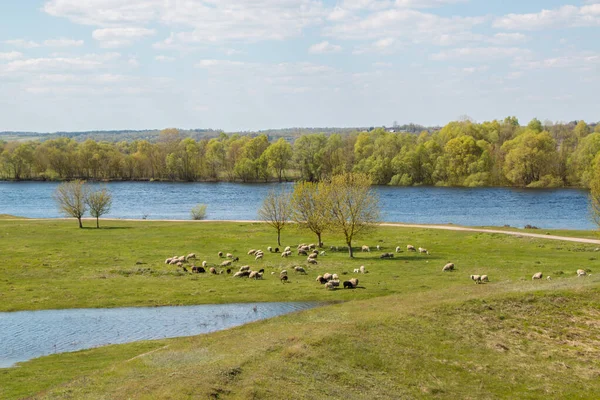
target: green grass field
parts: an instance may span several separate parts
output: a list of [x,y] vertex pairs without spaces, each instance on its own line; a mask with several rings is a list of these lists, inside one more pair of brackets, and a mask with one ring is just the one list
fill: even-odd
[[[0,369],[0,398],[233,398],[372,399],[425,398],[597,398],[600,388],[600,293],[597,246],[495,234],[384,227],[354,243],[371,245],[372,253],[356,253],[355,259],[328,250],[329,245],[342,245],[342,238],[325,235],[327,255],[318,258],[319,265],[307,267],[305,258],[294,255],[287,259],[268,253],[258,262],[246,254],[250,248],[275,247],[275,232],[264,224],[101,221],[102,229],[78,229],[75,221],[54,220],[34,221],[0,220],[0,311],[65,308],[172,305],[239,302],[315,300],[344,302],[198,337],[134,343],[48,356],[22,363],[16,368]],[[239,255],[241,264],[265,269],[265,280],[235,279],[228,275],[188,274],[163,262],[168,257],[195,252],[198,262],[221,263],[217,251]],[[342,280],[356,276],[352,270],[364,264],[369,273],[359,276],[361,289],[327,291],[314,280],[324,272],[339,273]],[[430,255],[402,252],[391,260],[379,260],[378,243],[386,253],[409,244],[428,248]],[[293,227],[283,231],[282,246],[315,242],[312,236]],[[489,284],[476,285],[468,279],[471,274],[489,274]],[[280,269],[289,269],[291,283],[282,285],[277,276]],[[445,263],[454,261],[457,271],[446,274],[440,271]],[[541,271],[553,280],[531,281],[531,274]],[[574,276],[579,267],[593,272],[586,279]],[[294,265],[306,266],[308,275],[300,275],[291,271]]]

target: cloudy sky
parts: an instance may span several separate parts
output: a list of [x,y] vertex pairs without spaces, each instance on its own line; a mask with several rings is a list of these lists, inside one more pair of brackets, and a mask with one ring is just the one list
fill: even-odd
[[479,121],[515,115],[524,123],[534,117],[556,121],[600,121],[600,0],[296,0],[25,0],[0,2],[0,130],[36,131],[164,128],[221,128],[229,131],[305,126],[374,126],[413,122],[427,125],[442,124],[465,115]]

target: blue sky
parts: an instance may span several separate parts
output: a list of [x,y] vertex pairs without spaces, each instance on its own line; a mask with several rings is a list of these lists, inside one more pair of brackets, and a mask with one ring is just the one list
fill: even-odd
[[581,1],[539,0],[245,0],[25,0],[0,2],[0,130],[39,131],[66,131],[108,129],[185,128],[218,128],[230,131],[289,127],[374,126],[413,122],[426,125],[443,124],[466,115],[479,122],[515,114],[523,124],[534,117],[550,121],[600,120],[600,0]]

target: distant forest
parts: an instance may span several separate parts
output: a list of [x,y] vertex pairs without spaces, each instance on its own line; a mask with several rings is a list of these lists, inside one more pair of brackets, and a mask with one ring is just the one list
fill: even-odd
[[[567,123],[543,123],[535,118],[523,127],[514,116],[503,120],[475,123],[468,120],[451,122],[441,128],[426,128],[414,124],[387,128],[344,129],[340,128],[312,129],[298,128],[229,134],[210,130],[184,130],[96,132],[46,136],[41,140],[39,134],[7,133],[3,136],[12,140],[0,140],[0,178],[12,180],[63,180],[67,179],[106,180],[232,181],[259,182],[298,180],[320,181],[342,172],[351,171],[368,173],[374,184],[403,186],[420,185],[455,186],[588,187],[593,179],[600,178],[600,126],[582,121]],[[22,140],[29,135],[37,140]]]

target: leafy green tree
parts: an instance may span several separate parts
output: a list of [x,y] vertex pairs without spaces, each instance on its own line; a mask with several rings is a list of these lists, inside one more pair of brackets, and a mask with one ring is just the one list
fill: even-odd
[[354,173],[348,173],[333,176],[329,182],[330,187],[329,194],[329,202],[328,206],[331,220],[331,229],[342,234],[349,249],[349,256],[353,258],[352,241],[358,235],[363,234],[372,229],[378,224],[380,213],[379,201],[377,196],[371,187],[371,180],[366,174]]
[[285,171],[289,164],[293,154],[291,145],[284,139],[280,138],[278,141],[267,148],[264,153],[268,164],[268,167],[274,170],[279,182],[283,181],[285,177]]
[[322,235],[328,228],[331,222],[329,212],[330,192],[332,189],[330,185],[324,182],[315,183],[311,182],[299,182],[295,184],[291,199],[292,211],[292,219],[301,227],[309,230],[317,236],[319,247],[322,247]]
[[103,215],[107,214],[110,210],[112,205],[112,194],[105,187],[103,189],[89,193],[86,198],[86,203],[89,208],[92,217],[96,218],[96,227],[99,228],[99,218]]
[[529,129],[512,140],[505,142],[501,149],[507,153],[504,168],[507,179],[516,184],[526,186],[539,180],[546,175],[552,176],[555,168],[554,162],[557,157],[556,146],[555,142],[548,132],[537,132]]
[[531,120],[527,126],[527,130],[528,128],[529,130],[537,133],[541,133],[543,131],[543,127],[542,123],[539,119],[535,118]]

